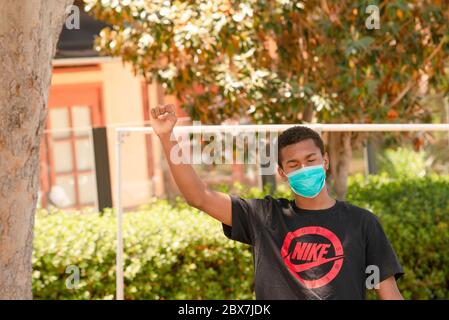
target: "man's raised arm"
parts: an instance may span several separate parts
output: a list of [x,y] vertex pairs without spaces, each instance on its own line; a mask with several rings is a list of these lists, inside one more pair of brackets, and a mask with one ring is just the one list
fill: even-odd
[[177,120],[175,113],[175,108],[172,104],[151,108],[151,124],[154,131],[160,139],[164,152],[170,168],[171,173],[178,187],[186,201],[189,205],[199,209],[225,224],[231,226],[232,224],[231,199],[229,195],[224,193],[211,190],[208,189],[198,176],[190,163],[174,163],[171,158],[171,149],[177,147],[178,142],[170,139],[172,132]]

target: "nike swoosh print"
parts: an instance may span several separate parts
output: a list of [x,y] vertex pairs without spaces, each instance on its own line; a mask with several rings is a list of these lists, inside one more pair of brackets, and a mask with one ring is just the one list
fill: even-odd
[[336,257],[328,258],[315,261],[298,265],[291,264],[291,266],[295,272],[302,272],[321,265],[329,262],[337,260],[343,258],[343,256],[338,256]]

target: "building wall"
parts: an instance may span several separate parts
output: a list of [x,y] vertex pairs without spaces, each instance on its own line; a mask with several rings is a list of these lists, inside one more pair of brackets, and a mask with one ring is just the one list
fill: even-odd
[[[116,157],[115,152],[116,140],[114,127],[119,125],[128,126],[143,126],[144,122],[143,112],[142,79],[133,75],[129,67],[123,66],[122,62],[112,62],[102,64],[104,80],[104,89],[105,105],[108,106],[105,110],[105,116],[107,120],[108,133],[109,156],[111,168],[111,181],[113,189],[113,203],[115,203],[116,191],[115,193],[116,179],[115,169],[116,167]],[[147,152],[144,135],[137,133],[125,137],[122,146],[122,202],[125,207],[131,207],[143,203],[148,200],[152,192],[146,156]]]
[[[112,188],[113,186],[113,199],[115,203],[115,188],[116,184],[115,169],[116,162],[115,155],[115,133],[113,128],[117,126],[144,126],[144,120],[142,79],[134,75],[129,67],[123,65],[119,59],[100,63],[99,68],[92,68],[76,67],[59,69],[55,68],[52,80],[52,86],[73,86],[73,95],[76,95],[76,85],[100,84],[102,89],[102,116],[104,123],[108,128],[108,143]],[[149,176],[148,159],[144,134],[132,134],[124,139],[122,151],[122,182],[123,188],[122,199],[124,207],[132,207],[147,201],[153,191]],[[148,87],[148,95],[152,101],[158,94],[156,85]]]

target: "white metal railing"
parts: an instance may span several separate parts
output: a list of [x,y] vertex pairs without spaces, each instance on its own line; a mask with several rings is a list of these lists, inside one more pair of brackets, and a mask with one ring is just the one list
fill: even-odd
[[[336,132],[368,132],[411,131],[445,131],[449,130],[449,124],[275,124],[273,125],[212,125],[190,126],[179,126],[174,128],[175,133],[185,133],[214,132],[226,132],[231,130],[241,132],[270,132],[283,131],[293,126],[297,125],[306,126],[317,131]],[[117,132],[144,132],[149,133],[153,132],[152,127],[119,127],[115,128]]]
[[[320,132],[383,132],[428,131],[449,131],[449,124],[275,124],[271,125],[211,125],[189,126],[178,126],[174,128],[174,133],[194,133],[237,132],[276,132],[283,131],[293,126],[298,125],[305,126]],[[116,300],[124,300],[123,254],[123,212],[121,194],[122,194],[121,169],[121,147],[124,136],[132,132],[149,133],[153,133],[152,127],[115,127],[116,137],[116,192],[115,205],[117,220],[117,241],[116,264]]]

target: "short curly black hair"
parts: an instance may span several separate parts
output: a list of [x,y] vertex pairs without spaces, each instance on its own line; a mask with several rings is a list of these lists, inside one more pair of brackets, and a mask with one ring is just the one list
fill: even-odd
[[323,140],[321,138],[320,134],[313,130],[307,127],[303,126],[294,126],[284,131],[278,138],[277,144],[278,160],[278,164],[282,169],[281,158],[281,150],[285,147],[308,139],[312,139],[317,147],[320,149],[322,155],[326,154],[325,153],[325,149]]

